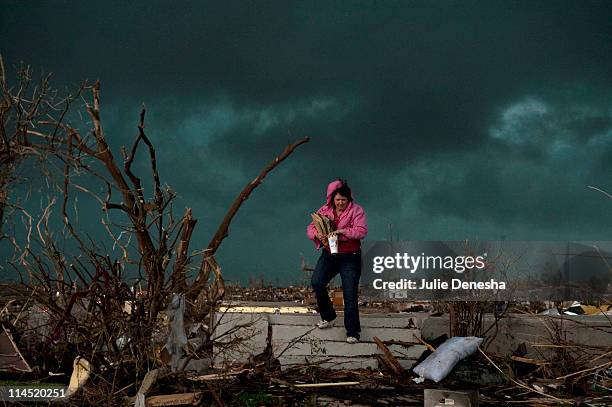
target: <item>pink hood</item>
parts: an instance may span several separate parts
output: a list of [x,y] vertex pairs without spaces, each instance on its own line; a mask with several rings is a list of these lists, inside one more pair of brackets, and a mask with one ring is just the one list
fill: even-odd
[[[345,233],[339,236],[339,241],[360,240],[366,237],[368,231],[366,214],[362,207],[353,200],[348,205],[346,209],[337,220],[337,229],[344,229]],[[335,216],[334,215],[333,203],[331,201],[331,196],[335,190],[343,185],[342,181],[336,180],[328,184],[326,196],[326,204],[317,210],[318,213],[333,220]],[[307,228],[307,235],[315,244],[318,250],[322,245],[316,237],[316,230],[312,221]]]
[[331,197],[334,191],[339,188],[343,186],[343,182],[339,180],[335,180],[330,183],[327,188],[327,193],[326,204],[331,206]]

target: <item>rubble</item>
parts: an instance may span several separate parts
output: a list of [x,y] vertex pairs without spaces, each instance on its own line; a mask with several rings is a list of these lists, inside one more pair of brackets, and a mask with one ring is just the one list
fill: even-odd
[[[431,382],[417,383],[408,379],[416,377],[407,370],[444,349],[444,344],[460,340],[443,335],[433,341],[432,333],[444,334],[444,317],[432,317],[430,313],[382,313],[366,309],[362,314],[362,340],[358,345],[345,344],[342,324],[327,330],[313,329],[318,316],[311,313],[245,312],[234,313],[227,307],[212,320],[214,330],[212,356],[207,357],[204,336],[211,321],[188,322],[176,329],[185,333],[187,342],[178,347],[183,352],[173,373],[171,358],[157,361],[163,366],[151,370],[138,382],[117,393],[134,405],[185,405],[202,402],[236,405],[247,399],[283,400],[291,405],[309,399],[341,404],[348,400],[355,405],[375,405],[367,394],[376,394],[380,400],[401,405],[421,405],[445,391],[457,405],[468,402],[459,395],[476,382],[481,389],[480,402],[499,402],[518,399],[537,404],[568,402],[578,399],[609,400],[612,381],[612,327],[603,316],[509,316],[497,322],[500,332],[488,344],[492,350],[484,349],[457,364],[448,376],[438,382],[442,389],[431,388]],[[95,392],[90,361],[78,358],[74,362],[72,394],[77,404]],[[168,315],[181,308],[180,301],[159,319],[161,338],[166,341],[175,324],[179,324],[179,315]],[[504,346],[497,342],[507,330],[516,338]],[[593,342],[577,347],[586,337]],[[376,390],[382,386],[388,388],[383,392]],[[407,389],[412,395],[408,398],[404,395]],[[35,303],[31,307],[41,312]],[[123,346],[129,350],[128,340]],[[531,336],[522,336],[523,330]]]
[[564,304],[560,307],[553,306],[539,313],[539,315],[562,315],[560,314],[576,316],[577,315],[612,315],[612,305],[608,304],[599,305],[597,306],[582,304],[576,301],[570,304],[572,305]]

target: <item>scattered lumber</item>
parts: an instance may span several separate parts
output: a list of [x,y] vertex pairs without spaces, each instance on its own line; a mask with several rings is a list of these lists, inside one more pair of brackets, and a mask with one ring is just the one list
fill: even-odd
[[510,357],[512,360],[528,364],[539,366],[548,365],[552,363],[543,360],[540,360],[529,358],[518,356],[514,356],[514,355]]
[[426,346],[431,352],[435,352],[436,349],[431,345],[415,334],[413,334],[413,337],[420,343]]
[[226,372],[197,376],[193,376],[189,377],[190,380],[195,381],[203,382],[208,381],[222,380],[237,376],[241,374],[250,372],[253,369],[240,369],[242,370]]
[[380,355],[381,359],[388,368],[392,371],[399,376],[402,376],[406,374],[405,370],[399,363],[388,348],[376,335],[373,339],[377,346],[384,354]]
[[186,393],[166,395],[151,396],[146,399],[146,406],[149,407],[170,406],[189,405],[195,405],[200,399],[202,395],[201,391],[196,393]]

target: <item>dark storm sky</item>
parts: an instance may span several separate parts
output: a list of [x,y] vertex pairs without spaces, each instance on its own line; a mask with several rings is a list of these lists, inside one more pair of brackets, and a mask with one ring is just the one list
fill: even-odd
[[21,59],[37,69],[54,72],[56,87],[74,86],[83,79],[102,80],[103,124],[117,155],[119,146],[132,144],[141,103],[147,104],[147,132],[157,148],[161,178],[179,194],[178,212],[189,205],[199,220],[191,248],[205,247],[234,196],[289,142],[307,134],[313,139],[272,173],[239,212],[218,257],[227,278],[235,280],[263,274],[268,281],[286,283],[300,280],[300,252],[313,264],[317,257],[304,232],[310,213],[323,203],[325,185],[337,176],[347,177],[357,199],[368,212],[371,240],[386,239],[390,222],[396,239],[610,240],[612,201],[586,187],[591,184],[612,191],[612,3],[605,1],[510,1],[260,2],[94,2],[2,1],[0,13],[0,50],[10,71]]

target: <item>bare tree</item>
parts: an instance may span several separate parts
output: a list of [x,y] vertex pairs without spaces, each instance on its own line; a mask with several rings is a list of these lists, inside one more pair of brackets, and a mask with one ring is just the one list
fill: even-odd
[[[156,356],[159,333],[159,313],[167,306],[171,293],[184,293],[193,319],[209,318],[207,340],[212,337],[214,312],[225,292],[221,269],[214,256],[223,239],[228,236],[229,225],[242,204],[273,169],[309,138],[305,137],[286,147],[282,153],[268,164],[254,180],[248,183],[229,209],[208,246],[203,249],[190,252],[191,238],[197,222],[189,207],[179,219],[175,217],[172,203],[177,194],[168,187],[162,187],[157,164],[157,153],[145,130],[146,108],[141,109],[134,140],[129,149],[121,148],[121,160],[114,155],[104,133],[100,103],[100,83],[81,86],[78,92],[57,102],[49,93],[48,76],[28,98],[23,97],[30,82],[29,69],[21,70],[17,91],[9,87],[2,68],[3,103],[0,107],[0,126],[2,133],[0,169],[4,175],[0,184],[1,209],[9,207],[26,221],[25,244],[10,236],[15,252],[11,265],[22,277],[22,281],[37,303],[49,310],[44,350],[85,357],[102,371],[109,395],[114,393],[122,378],[136,378],[160,361]],[[27,154],[40,156],[43,161],[55,163],[45,175],[49,177],[51,189],[59,191],[58,197],[52,195],[38,220],[24,208],[10,201],[11,176]],[[101,212],[100,227],[121,254],[112,256],[99,239],[92,239],[83,233],[69,208],[77,205],[74,198],[80,194],[87,194],[99,203]],[[85,133],[65,119],[70,106],[78,98],[84,102],[91,129]],[[148,182],[132,168],[137,156],[144,151],[149,165]],[[58,207],[65,233],[57,234],[50,220],[52,211]],[[135,285],[145,285],[142,291],[127,286],[127,273],[139,275]],[[102,184],[104,194],[89,186],[93,179]],[[70,251],[67,239],[77,248]]]
[[[64,162],[68,161],[66,145],[66,138],[62,131],[62,126],[71,105],[80,95],[82,87],[73,94],[61,97],[57,91],[50,88],[49,83],[51,75],[44,76],[40,81],[34,81],[31,68],[25,65],[20,65],[17,71],[17,80],[14,87],[10,87],[2,57],[0,55],[0,233],[5,219],[5,210],[9,201],[10,187],[19,181],[16,171],[23,162],[29,158],[36,159],[41,165],[41,169],[47,174],[45,165],[50,163],[47,157],[52,156]],[[69,163],[78,167],[78,162]]]

